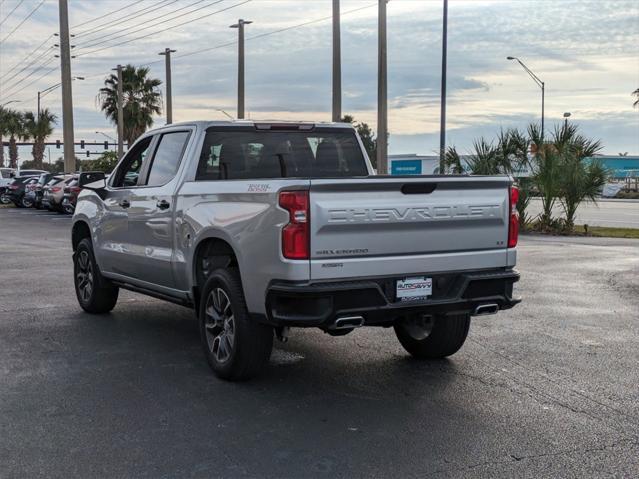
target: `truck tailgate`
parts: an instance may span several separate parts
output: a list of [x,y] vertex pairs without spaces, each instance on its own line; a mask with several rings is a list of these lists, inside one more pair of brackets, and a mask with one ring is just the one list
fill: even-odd
[[373,177],[366,179],[312,180],[310,189],[311,245],[311,279],[373,276],[380,275],[490,268],[508,265],[507,239],[508,233],[510,177],[413,177]]

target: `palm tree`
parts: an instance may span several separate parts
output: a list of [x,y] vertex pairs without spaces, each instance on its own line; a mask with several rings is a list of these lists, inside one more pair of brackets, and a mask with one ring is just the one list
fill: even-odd
[[531,163],[531,167],[533,175],[533,181],[539,192],[542,203],[542,212],[539,218],[541,226],[545,228],[550,226],[553,221],[553,216],[552,211],[559,193],[560,156],[553,145],[543,141],[539,125],[535,124],[530,124],[528,128],[528,135],[530,140],[533,159]]
[[56,115],[46,109],[40,111],[37,120],[32,112],[27,112],[25,115],[25,128],[34,141],[32,152],[34,163],[34,168],[38,169],[42,169],[46,138],[52,133],[57,119]]
[[556,146],[561,156],[561,166],[559,178],[559,200],[565,215],[565,230],[571,233],[574,227],[574,220],[577,208],[584,201],[596,202],[596,198],[605,184],[609,177],[609,173],[600,162],[591,160],[602,148],[601,141],[588,139],[579,134],[577,126],[564,124],[561,128],[555,130],[554,136]]
[[440,174],[445,174],[460,175],[464,174],[464,169],[461,161],[461,157],[458,152],[454,146],[449,146],[446,151],[444,159],[444,171],[441,171]]
[[8,111],[2,106],[0,106],[0,167],[4,167],[4,151],[3,136],[8,133],[7,127],[8,117]]
[[[159,79],[148,78],[149,67],[136,67],[129,64],[124,67],[122,72],[123,106],[123,113],[124,123],[123,127],[124,139],[130,146],[142,134],[153,125],[153,114],[161,114],[161,94],[158,88],[161,83]],[[105,86],[100,89],[98,96],[101,109],[112,123],[117,126],[117,98],[118,79],[116,75],[112,74],[104,81]]]
[[18,160],[18,156],[17,139],[25,137],[24,119],[22,113],[17,111],[8,109],[6,112],[6,132],[10,135],[9,146],[9,158],[10,160],[9,167],[13,168],[17,168]]

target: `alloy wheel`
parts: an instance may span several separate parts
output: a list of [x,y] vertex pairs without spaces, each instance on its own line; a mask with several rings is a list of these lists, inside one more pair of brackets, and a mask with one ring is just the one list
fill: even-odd
[[209,294],[206,301],[205,316],[205,331],[208,347],[211,354],[215,357],[218,362],[223,363],[229,360],[233,351],[235,340],[235,324],[234,315],[230,300],[226,292],[221,288],[215,287]]
[[94,280],[92,265],[87,251],[79,251],[77,262],[78,268],[76,275],[76,279],[78,290],[83,301],[88,301],[92,292]]

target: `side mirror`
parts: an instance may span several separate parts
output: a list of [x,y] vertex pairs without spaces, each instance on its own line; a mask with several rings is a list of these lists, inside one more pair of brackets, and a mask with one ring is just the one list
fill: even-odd
[[102,172],[84,172],[79,175],[78,186],[82,188],[86,188],[92,190],[98,190],[102,189],[106,187],[106,183],[105,174]]

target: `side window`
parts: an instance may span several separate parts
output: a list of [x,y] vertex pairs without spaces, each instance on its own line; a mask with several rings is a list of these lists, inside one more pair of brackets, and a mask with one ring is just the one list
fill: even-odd
[[174,132],[163,134],[155,153],[148,177],[147,186],[160,186],[165,184],[171,180],[176,174],[190,133],[187,131]]
[[125,158],[114,175],[114,179],[111,186],[116,187],[134,187],[138,185],[138,180],[141,168],[146,157],[149,153],[152,137],[147,137],[126,154]]

